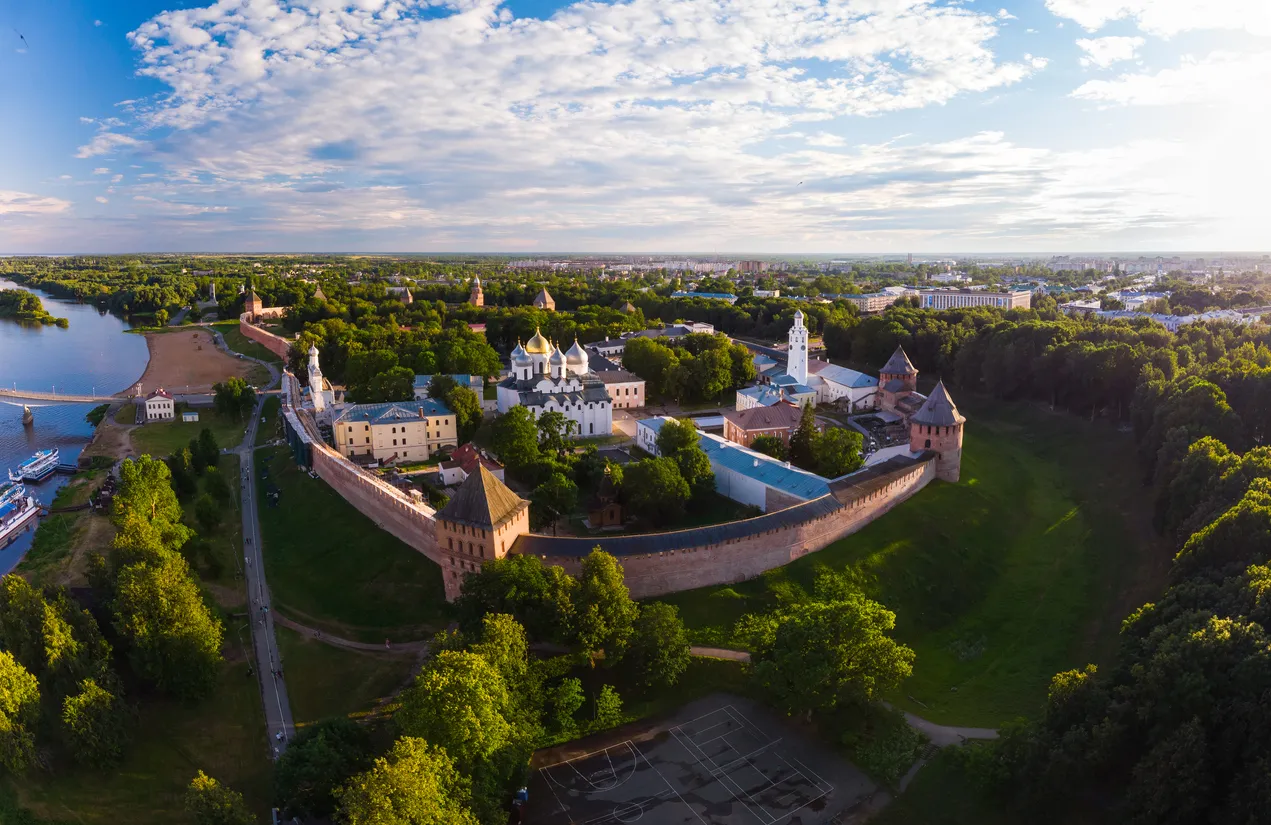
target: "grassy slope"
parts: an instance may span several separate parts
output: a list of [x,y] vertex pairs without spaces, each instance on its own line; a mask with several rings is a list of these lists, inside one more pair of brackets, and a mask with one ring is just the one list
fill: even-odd
[[701,639],[721,639],[738,616],[773,604],[772,587],[810,586],[818,565],[853,570],[867,593],[898,613],[897,636],[918,652],[914,674],[895,699],[899,705],[940,723],[993,726],[1019,715],[1032,715],[1041,705],[1049,679],[1057,671],[1107,658],[1114,646],[1117,628],[1127,609],[1159,589],[1160,572],[1151,560],[1151,540],[1140,527],[1146,520],[1144,496],[1137,480],[1130,437],[1080,420],[1021,405],[988,406],[963,401],[968,418],[961,484],[937,483],[856,534],[764,577],[732,587],[707,588],[669,597]]
[[388,697],[404,685],[419,665],[415,656],[356,651],[336,648],[282,627],[276,629],[292,711],[297,725],[301,726],[334,716],[360,716],[372,711],[379,700]]
[[225,666],[221,687],[209,698],[193,705],[164,700],[144,700],[135,732],[136,738],[119,768],[104,772],[74,769],[60,770],[55,777],[36,769],[14,782],[21,803],[40,816],[90,825],[165,825],[187,821],[183,806],[184,789],[200,768],[242,793],[264,822],[267,811],[271,774],[260,696],[256,681],[247,675],[247,665],[241,661]]
[[[261,484],[260,518],[262,523],[266,571],[276,608],[297,621],[341,637],[371,642],[414,640],[427,637],[440,626],[444,604],[440,567],[378,527],[322,481],[313,479],[295,467],[285,447],[258,451],[258,460],[269,465],[270,480]],[[263,496],[272,481],[282,492],[279,506],[271,507]]]
[[270,396],[265,399],[263,407],[263,420],[257,428],[255,444],[260,447],[278,435],[278,417],[281,403],[279,396]]
[[[29,551],[16,567],[15,572],[29,574],[33,582],[43,582],[45,575],[51,575],[62,567],[62,563],[83,540],[92,519],[106,517],[95,514],[91,509],[67,513],[53,514],[41,520]],[[75,506],[87,503],[92,491],[104,475],[104,471],[94,470],[78,475],[57,492],[52,507],[57,508]]]
[[199,422],[185,423],[179,420],[168,422],[147,424],[134,430],[131,435],[133,443],[138,453],[161,457],[166,457],[186,446],[193,439],[197,438],[204,428],[211,428],[219,446],[223,448],[237,445],[242,441],[246,426],[246,421],[223,415],[206,408],[201,408]]
[[233,351],[267,362],[282,363],[280,358],[262,345],[244,336],[240,330],[238,322],[224,322],[211,325],[222,334],[228,347]]

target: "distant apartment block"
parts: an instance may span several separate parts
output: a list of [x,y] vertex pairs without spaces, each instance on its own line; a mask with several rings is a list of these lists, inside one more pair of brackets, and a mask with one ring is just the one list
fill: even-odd
[[997,292],[966,290],[935,290],[921,292],[921,307],[938,310],[977,306],[991,306],[1007,309],[1027,309],[1031,307],[1031,291],[1024,290],[1008,292]]
[[769,268],[769,263],[766,261],[750,260],[743,260],[738,263],[738,268],[741,273],[757,273],[766,272]]
[[882,311],[896,302],[902,295],[883,292],[856,294],[841,294],[830,296],[824,296],[846,301],[852,304],[862,313],[876,313]]

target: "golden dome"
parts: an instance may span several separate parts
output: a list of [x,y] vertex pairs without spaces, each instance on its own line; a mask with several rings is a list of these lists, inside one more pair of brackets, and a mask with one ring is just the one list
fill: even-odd
[[525,351],[529,354],[546,354],[550,352],[551,346],[547,340],[541,334],[536,327],[536,334],[525,344]]

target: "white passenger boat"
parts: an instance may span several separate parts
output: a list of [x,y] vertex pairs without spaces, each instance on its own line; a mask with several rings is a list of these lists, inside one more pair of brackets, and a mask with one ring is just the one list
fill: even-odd
[[41,509],[35,499],[27,495],[24,487],[19,484],[8,484],[0,488],[0,547],[5,547],[18,537],[25,528],[35,522]]
[[20,464],[16,470],[10,470],[8,474],[10,481],[15,482],[30,481],[34,482],[41,481],[55,472],[59,462],[59,451],[56,447],[51,449],[38,451],[30,458]]

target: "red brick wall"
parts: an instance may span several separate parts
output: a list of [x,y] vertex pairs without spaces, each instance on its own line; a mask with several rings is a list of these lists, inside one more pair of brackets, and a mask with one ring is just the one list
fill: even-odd
[[[935,478],[935,464],[934,459],[916,467],[887,486],[826,516],[791,527],[771,531],[726,543],[646,555],[621,557],[626,583],[634,598],[644,598],[701,587],[744,581],[818,550],[854,532],[911,496]],[[562,567],[573,575],[578,575],[581,559],[548,556],[545,561]]]
[[248,321],[246,315],[240,317],[240,330],[244,336],[264,346],[285,361],[288,357],[292,345],[287,340],[257,327]]

